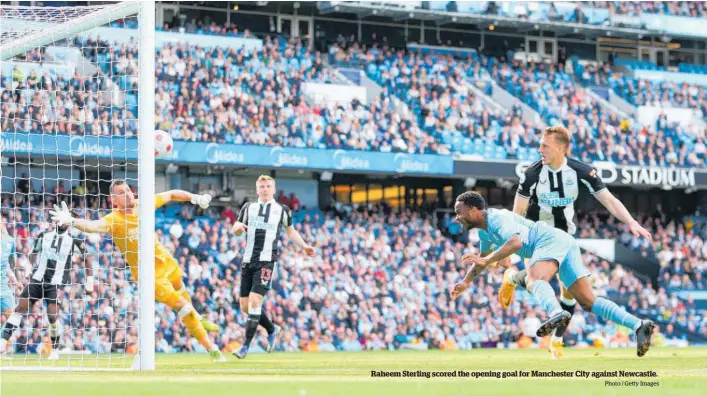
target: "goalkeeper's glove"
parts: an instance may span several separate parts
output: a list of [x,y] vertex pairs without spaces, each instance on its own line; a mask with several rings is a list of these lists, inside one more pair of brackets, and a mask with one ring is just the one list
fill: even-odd
[[53,222],[57,223],[58,225],[65,226],[63,225],[73,226],[75,220],[69,210],[65,202],[61,202],[61,207],[55,204],[53,206],[53,210],[50,210],[49,213]]
[[194,194],[193,194],[191,199],[191,203],[195,205],[199,205],[202,209],[204,209],[208,208],[210,203],[212,199],[211,195],[207,194],[202,195]]
[[85,288],[87,293],[93,292],[94,288],[94,277],[92,276],[88,276],[86,277]]

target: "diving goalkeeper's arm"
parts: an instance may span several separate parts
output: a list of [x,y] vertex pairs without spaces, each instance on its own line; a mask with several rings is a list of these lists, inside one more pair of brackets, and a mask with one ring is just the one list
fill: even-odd
[[191,193],[187,191],[181,190],[170,190],[165,192],[157,194],[158,200],[163,200],[163,203],[167,203],[171,201],[182,202],[190,202],[195,205],[197,205],[204,209],[208,208],[210,203],[212,199],[211,195],[207,194],[202,195]]
[[103,219],[95,220],[78,219],[73,217],[65,202],[61,202],[61,205],[53,204],[53,210],[48,211],[52,220],[52,221],[60,225],[67,225],[78,229],[83,232],[90,233],[104,233],[108,232],[109,228],[105,221]]

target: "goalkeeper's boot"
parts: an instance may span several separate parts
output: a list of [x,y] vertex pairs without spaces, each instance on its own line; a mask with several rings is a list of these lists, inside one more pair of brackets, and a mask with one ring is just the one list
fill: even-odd
[[244,345],[237,351],[233,352],[233,355],[237,357],[239,359],[244,359],[247,355],[249,348],[248,346]]
[[227,360],[220,350],[216,349],[209,352],[213,363],[218,363],[227,362]]
[[640,327],[636,330],[637,352],[637,356],[640,357],[644,356],[650,348],[652,334],[656,326],[653,321],[647,320],[642,320]]
[[275,330],[272,333],[268,335],[267,339],[268,341],[267,352],[270,353],[274,350],[277,343],[281,334],[282,330],[281,326],[276,325],[274,326]]
[[511,268],[507,268],[504,273],[502,284],[499,290],[498,295],[499,301],[501,305],[504,309],[508,309],[509,306],[513,299],[515,287],[516,287],[512,280],[513,276],[518,272]]
[[57,349],[52,349],[47,359],[47,360],[52,361],[58,361],[60,357]]
[[568,312],[563,310],[545,321],[541,325],[536,334],[539,337],[544,337],[551,334],[555,328],[562,326],[567,326],[573,316]]
[[549,346],[549,350],[551,354],[553,359],[559,359],[563,357],[563,341],[561,340],[552,340]]
[[211,321],[204,317],[200,320],[200,321],[204,328],[206,330],[210,332],[220,332],[221,329],[219,325]]

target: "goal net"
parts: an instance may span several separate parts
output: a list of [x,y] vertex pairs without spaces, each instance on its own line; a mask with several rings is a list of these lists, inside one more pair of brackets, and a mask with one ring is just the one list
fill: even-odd
[[[4,352],[0,358],[1,370],[23,369],[58,370],[91,369],[154,369],[154,282],[135,282],[139,270],[139,279],[154,279],[154,144],[153,139],[154,120],[154,2],[125,2],[85,7],[0,6],[0,128],[2,132],[1,223],[0,229],[3,265],[0,277]],[[58,230],[49,213],[54,204],[66,203],[76,218],[95,220],[111,213],[110,183],[123,178],[139,196],[137,235],[130,233],[123,238],[138,238],[138,266],[132,265],[118,248],[120,235],[84,233],[73,227],[66,232],[82,244],[84,250],[74,249],[67,260],[59,238],[47,243],[41,236]],[[17,326],[13,314],[23,317]],[[147,94],[139,96],[138,86]],[[93,277],[93,289],[87,279]]]

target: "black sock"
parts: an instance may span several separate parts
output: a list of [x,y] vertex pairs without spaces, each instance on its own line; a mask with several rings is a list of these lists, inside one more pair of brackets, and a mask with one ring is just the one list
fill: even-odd
[[259,324],[264,328],[265,328],[268,333],[268,334],[272,334],[275,330],[275,327],[264,311],[263,311],[260,317]]
[[52,349],[57,349],[58,345],[59,338],[58,336],[56,337],[51,337],[52,345]]
[[2,335],[1,335],[3,339],[8,340],[12,335],[15,329],[19,327],[21,323],[22,316],[16,313],[12,313],[4,325],[2,329]]
[[527,270],[523,269],[525,270],[518,271],[512,278],[516,285],[522,287],[523,289],[527,289],[526,278],[527,274]]
[[249,314],[246,325],[246,336],[244,344],[245,346],[249,346],[256,332],[261,316],[260,312],[258,315]]
[[3,325],[2,332],[2,338],[6,340],[10,340],[9,339],[12,335],[16,327],[14,324],[7,322]]
[[[576,303],[571,305],[569,305],[565,304],[562,300],[560,300],[560,304],[563,310],[568,312],[572,315],[574,314],[576,306]],[[554,335],[558,337],[563,337],[564,333],[566,330],[568,326],[558,326],[554,331]]]

